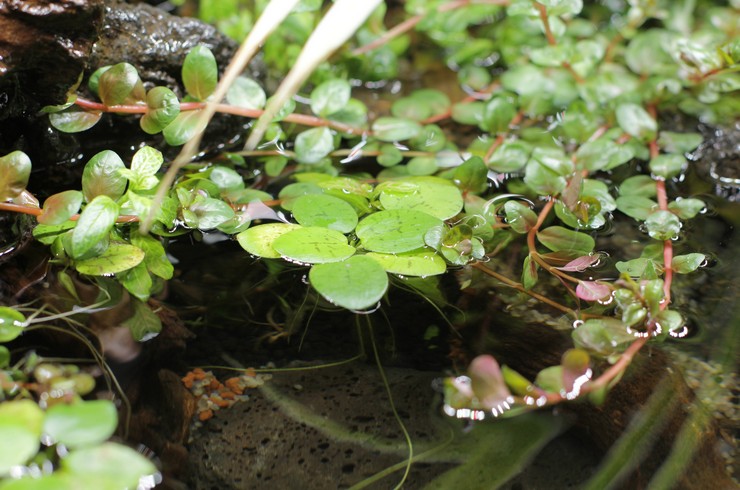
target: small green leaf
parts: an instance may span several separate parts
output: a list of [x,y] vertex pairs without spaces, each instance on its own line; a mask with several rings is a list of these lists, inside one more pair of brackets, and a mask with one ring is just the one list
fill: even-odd
[[626,196],[621,196],[616,199],[617,209],[628,216],[639,221],[644,221],[652,212],[658,208],[658,204],[651,199],[636,195],[630,195]]
[[324,227],[344,233],[349,233],[354,229],[358,222],[358,217],[353,207],[345,201],[336,197],[324,194],[311,194],[298,197],[292,205],[292,212],[297,222],[304,226],[313,226]]
[[79,475],[78,479],[85,476],[99,483],[99,488],[111,489],[116,488],[136,488],[141,477],[154,474],[157,470],[154,464],[140,453],[126,446],[110,442],[73,451],[61,460],[62,471],[66,474]]
[[563,380],[563,366],[551,366],[540,371],[535,378],[535,384],[544,390],[551,393],[560,393],[561,391],[565,391]]
[[204,130],[205,126],[200,120],[201,110],[188,111],[180,112],[172,122],[164,128],[162,132],[167,143],[172,146],[178,146],[182,145]]
[[219,165],[215,165],[212,169],[209,176],[210,180],[215,183],[222,192],[243,189],[245,186],[242,176],[236,171],[230,168]]
[[619,196],[639,196],[649,198],[655,196],[657,192],[656,183],[650,176],[644,175],[635,175],[637,176],[630,177],[623,181],[619,188]]
[[357,225],[355,232],[357,236],[361,241],[362,247],[370,251],[384,253],[399,253],[406,252],[420,248],[425,245],[424,236],[429,229],[442,224],[441,220],[421,211],[402,209],[379,211],[368,216]]
[[7,347],[0,345],[0,369],[5,370],[10,364],[11,357],[10,352]]
[[210,49],[203,45],[199,45],[191,49],[183,62],[182,71],[182,79],[186,90],[190,95],[199,100],[205,100],[212,94],[216,87],[218,80],[218,71],[216,59]]
[[595,246],[595,242],[593,238],[587,234],[571,230],[558,226],[551,226],[537,233],[537,237],[540,242],[552,251],[573,251],[583,255],[592,252]]
[[524,168],[530,158],[531,152],[531,146],[525,142],[513,140],[505,142],[498,147],[491,156],[487,163],[488,167],[498,172],[503,172],[510,173],[517,172]]
[[452,177],[453,181],[461,191],[477,193],[483,192],[487,187],[487,174],[488,170],[483,161],[480,157],[475,156],[470,158],[454,169]]
[[187,209],[188,213],[184,213],[185,224],[190,227],[202,230],[210,230],[233,218],[235,214],[234,210],[226,203],[219,199],[207,197],[196,199]]
[[96,197],[102,195],[107,196],[113,200],[119,199],[124,193],[127,183],[127,179],[120,174],[119,170],[126,168],[120,157],[114,152],[110,150],[105,150],[98,153],[91,158],[85,166],[82,177],[82,191],[86,202],[90,202]]
[[100,444],[109,438],[115,430],[117,425],[117,413],[114,404],[108,400],[95,400],[93,401],[80,401],[70,404],[56,404],[48,409],[44,421],[43,432],[49,435],[54,441],[59,442],[71,448],[76,448]]
[[17,198],[26,188],[30,176],[32,165],[29,157],[21,151],[14,151],[0,157],[0,203]]
[[668,207],[672,212],[676,213],[679,218],[686,220],[694,217],[706,208],[706,204],[701,200],[694,198],[677,198],[674,202],[669,203]]
[[685,274],[695,271],[704,264],[706,260],[706,255],[699,253],[690,253],[690,254],[674,256],[671,263],[671,267],[676,273]]
[[160,240],[150,235],[142,235],[139,233],[131,233],[131,244],[141,249],[146,253],[144,262],[149,272],[163,279],[168,280],[172,278],[174,271],[173,265],[168,258],[163,245]]
[[518,201],[509,200],[505,203],[504,208],[507,223],[515,233],[526,233],[537,223],[537,215],[530,207]]
[[629,146],[624,145],[620,145],[606,138],[600,138],[593,141],[589,141],[580,146],[576,153],[576,157],[579,167],[592,172],[600,170],[609,170],[625,163],[632,159],[634,155]]
[[419,276],[424,277],[436,275],[446,272],[447,266],[443,258],[428,247],[408,252],[389,254],[370,252],[365,255],[375,260],[388,272],[405,276]]
[[20,335],[26,325],[26,319],[24,315],[18,311],[10,307],[0,306],[0,342],[8,342],[14,339]]
[[414,176],[382,183],[375,190],[380,193],[380,202],[385,209],[411,209],[423,212],[441,219],[448,219],[457,215],[463,208],[463,199],[460,191],[451,181],[432,176]]
[[135,67],[127,63],[120,63],[111,67],[100,76],[98,83],[98,95],[105,106],[114,106],[129,103],[137,102],[143,99],[143,86]]
[[505,97],[494,97],[485,104],[483,114],[483,118],[480,125],[483,130],[488,131],[493,134],[507,133],[511,122],[516,115],[516,108],[511,100]]
[[346,106],[350,99],[351,93],[351,86],[345,79],[333,79],[324,82],[319,85],[312,91],[310,104],[312,112],[320,117],[326,117],[341,110]]
[[56,112],[49,115],[49,123],[63,133],[79,133],[87,130],[96,125],[103,115],[102,111],[95,111],[82,109],[76,106],[73,106],[61,112]]
[[681,223],[679,218],[674,214],[669,211],[657,210],[650,214],[645,221],[645,225],[651,238],[658,240],[670,240],[677,236],[681,228]]
[[101,276],[105,276],[121,272],[134,267],[143,261],[145,256],[144,251],[132,245],[113,242],[106,249],[103,253],[96,257],[75,262],[75,268],[82,274]]
[[361,310],[374,307],[383,296],[388,288],[388,275],[381,265],[370,257],[359,255],[337,262],[318,264],[312,267],[309,273],[309,280],[312,286],[328,301],[338,306],[353,310]]
[[236,236],[238,243],[249,253],[256,256],[266,258],[280,258],[280,254],[273,248],[274,241],[281,235],[299,227],[299,225],[284,223],[270,223],[252,227],[240,233]]
[[378,140],[388,142],[401,141],[411,139],[419,135],[422,130],[422,126],[414,121],[406,119],[393,117],[380,117],[373,122],[372,126],[372,130],[375,136]]
[[53,195],[46,199],[43,206],[43,213],[37,218],[39,223],[50,225],[59,225],[67,221],[72,216],[78,212],[83,200],[83,195],[80,191],[68,190]]
[[4,424],[0,424],[0,438],[3,442],[0,446],[0,477],[7,476],[10,469],[16,466],[25,465],[31,457],[35,455],[39,449],[39,435],[35,434],[24,427],[10,425]]
[[127,327],[131,332],[134,339],[139,342],[145,342],[150,340],[157,336],[162,331],[162,324],[160,319],[147,305],[144,301],[134,299],[133,303],[134,311],[133,315],[124,321],[121,325]]
[[657,123],[647,111],[637,104],[631,103],[623,103],[617,107],[616,112],[617,121],[620,127],[627,133],[643,142],[647,142],[656,138],[657,134]]
[[116,275],[117,280],[123,285],[130,294],[142,301],[147,301],[151,295],[153,283],[152,277],[143,261],[131,268],[117,274]]
[[700,145],[703,140],[703,136],[699,133],[679,133],[667,131],[661,131],[659,135],[658,142],[659,147],[665,152],[675,154],[684,154],[692,151]]
[[531,255],[527,255],[523,261],[522,272],[522,284],[525,289],[528,290],[535,286],[538,281],[538,271],[539,265],[533,259],[532,261]]
[[106,238],[115,223],[119,213],[119,207],[111,198],[105,195],[98,195],[87,205],[80,215],[77,224],[73,230],[71,242],[72,246],[71,255],[75,258],[81,258],[99,242]]
[[146,99],[148,110],[141,118],[140,123],[142,130],[149,134],[157,134],[174,121],[180,112],[180,103],[175,93],[167,87],[155,87],[147,93]]
[[588,351],[593,355],[597,355],[604,358],[612,358],[615,354],[619,354],[626,346],[634,342],[635,338],[631,334],[627,332],[626,327],[622,322],[614,318],[603,318],[599,319],[589,319],[573,331],[572,337],[576,346]]
[[313,164],[317,163],[327,156],[334,148],[334,143],[332,134],[330,129],[326,127],[317,127],[302,132],[296,137],[294,150],[296,154],[296,158],[299,162],[307,164]]
[[135,153],[132,160],[130,169],[134,177],[131,181],[131,185],[134,190],[148,190],[154,188],[160,181],[154,176],[159,170],[164,160],[161,152],[149,146],[144,146]]
[[684,159],[686,158],[679,154],[663,154],[655,157],[650,160],[649,165],[650,171],[655,175],[664,179],[669,179],[679,176],[689,163]]
[[242,108],[256,110],[264,109],[266,102],[266,95],[262,87],[255,81],[250,78],[241,76],[236,79],[227,92],[226,97],[227,102],[231,105]]
[[273,249],[285,259],[301,263],[321,263],[342,261],[355,253],[355,248],[347,244],[347,237],[338,231],[320,227],[300,227],[280,235],[275,239],[272,245]]

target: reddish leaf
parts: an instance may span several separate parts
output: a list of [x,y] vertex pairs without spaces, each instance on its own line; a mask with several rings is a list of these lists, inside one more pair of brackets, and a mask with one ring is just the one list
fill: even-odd
[[610,285],[595,281],[580,281],[576,289],[576,293],[579,298],[588,301],[594,301],[609,297],[612,291]]
[[590,380],[592,373],[590,367],[590,356],[586,351],[579,349],[570,349],[563,354],[561,363],[562,367],[563,385],[566,392],[566,397],[570,398],[574,398],[578,395],[583,384]]
[[498,410],[503,411],[508,408],[505,404],[510,403],[511,394],[508,389],[504,380],[502,373],[496,360],[491,355],[482,355],[475,358],[471,363],[468,369],[468,374],[471,379],[473,392],[482,406],[488,409]]
[[560,270],[570,272],[582,272],[588,268],[599,262],[601,259],[601,254],[594,254],[592,255],[587,255],[579,257],[571,261],[564,266],[560,267],[556,267]]

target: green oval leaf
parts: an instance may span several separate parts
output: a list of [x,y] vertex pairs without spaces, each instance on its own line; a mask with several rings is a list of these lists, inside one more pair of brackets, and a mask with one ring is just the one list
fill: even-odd
[[280,254],[272,247],[274,242],[279,236],[299,227],[299,225],[284,223],[270,223],[252,227],[240,233],[236,236],[238,243],[249,253],[256,256],[266,258],[281,258]]
[[24,315],[18,311],[10,307],[4,307],[0,307],[0,342],[8,342],[19,336],[26,324],[26,319]]
[[44,420],[43,431],[55,440],[72,448],[95,445],[103,442],[109,438],[115,430],[117,425],[117,413],[114,404],[107,400],[96,400],[94,401],[80,401],[70,404],[57,404],[48,409]]
[[356,233],[361,242],[363,248],[370,251],[384,253],[400,253],[418,249],[424,246],[424,236],[429,229],[443,224],[442,220],[420,211],[405,209],[381,211],[370,215],[361,221],[356,228]]
[[39,223],[47,225],[59,225],[67,221],[72,216],[78,212],[83,200],[83,195],[80,191],[68,190],[53,195],[46,199],[43,205],[43,210],[41,215],[37,218]]
[[255,81],[249,78],[241,76],[237,78],[227,91],[226,98],[227,102],[231,105],[242,108],[256,110],[264,109],[266,102],[266,95],[262,87]]
[[645,221],[645,225],[651,238],[659,240],[669,240],[678,235],[681,228],[681,224],[680,220],[676,215],[669,211],[661,210],[657,210],[650,214]]
[[359,255],[343,261],[314,265],[309,273],[309,280],[312,286],[326,299],[333,304],[352,310],[359,310],[374,307],[385,293],[388,287],[388,278],[387,274],[381,265],[370,257]]
[[355,248],[347,244],[347,237],[340,232],[326,228],[316,227],[300,227],[282,234],[274,240],[272,246],[283,258],[301,263],[321,263],[342,261],[355,253]]
[[178,146],[182,145],[188,141],[194,136],[205,129],[205,125],[200,120],[201,109],[190,111],[180,112],[174,120],[161,131],[164,136],[167,143],[172,146]]
[[631,103],[623,103],[617,107],[616,112],[617,121],[622,130],[634,137],[644,142],[647,142],[656,138],[657,134],[657,123],[647,111],[637,104]]
[[649,168],[652,173],[653,174],[664,179],[670,179],[679,175],[688,164],[688,163],[684,156],[679,154],[662,154],[651,159],[649,163]]
[[376,138],[381,141],[390,142],[406,140],[418,136],[422,130],[422,126],[418,123],[414,121],[406,119],[393,117],[380,117],[373,122],[372,126],[372,130]]
[[706,261],[706,255],[699,253],[690,253],[690,254],[674,256],[671,263],[671,268],[678,273],[684,274],[692,272],[698,269]]
[[146,114],[143,115],[140,121],[140,125],[142,129],[149,134],[156,134],[160,132],[175,119],[180,112],[180,103],[175,93],[167,87],[155,87],[147,93],[146,101],[148,109]]
[[78,258],[82,257],[99,242],[106,238],[115,223],[119,213],[119,207],[111,198],[105,195],[98,195],[87,205],[80,215],[77,224],[73,230],[71,242],[72,246],[71,254],[73,258]]
[[21,426],[7,425],[0,425],[0,438],[3,442],[0,446],[0,477],[7,475],[11,468],[18,465],[24,465],[33,456],[39,451],[39,436],[26,428]]
[[122,160],[115,152],[109,150],[105,150],[98,153],[91,158],[85,166],[82,177],[82,190],[85,201],[90,202],[97,196],[104,195],[116,200],[122,196],[126,188],[127,183],[127,179],[119,173],[119,170],[126,168]]
[[88,259],[80,260],[75,263],[75,267],[80,273],[90,275],[109,275],[121,272],[134,267],[143,261],[145,256],[145,252],[139,248],[132,245],[114,242],[109,245],[105,251],[98,256]]
[[29,157],[21,151],[14,151],[0,157],[0,203],[17,198],[26,188],[31,171],[32,165]]
[[182,79],[186,90],[190,95],[199,100],[204,100],[212,94],[216,87],[218,79],[218,71],[216,59],[210,49],[203,45],[199,45],[190,50],[183,63],[182,72]]
[[537,216],[529,206],[517,201],[507,201],[504,206],[506,221],[512,229],[517,233],[526,233],[537,223]]
[[556,252],[561,251],[573,251],[583,255],[590,253],[595,248],[595,240],[589,235],[571,230],[558,226],[551,226],[537,233],[538,240],[549,249]]
[[332,134],[330,129],[326,127],[317,127],[302,132],[296,137],[294,150],[296,154],[296,158],[299,162],[307,164],[313,164],[318,162],[328,155],[334,148],[334,143]]
[[433,250],[428,248],[423,248],[418,250],[394,254],[387,254],[371,252],[367,253],[366,255],[379,263],[385,271],[406,276],[419,276],[424,277],[441,274],[447,271],[447,266],[443,258]]
[[341,110],[346,106],[350,99],[351,93],[351,86],[345,79],[333,79],[324,82],[319,85],[312,91],[310,104],[312,112],[318,116],[322,117],[326,117]]
[[73,451],[60,461],[64,472],[76,475],[84,475],[100,482],[100,488],[136,488],[141,477],[155,473],[157,469],[151,461],[133,449],[116,443],[108,442],[89,448],[84,448]]
[[354,229],[358,222],[358,217],[353,207],[345,201],[336,197],[324,194],[310,194],[301,196],[294,201],[292,207],[292,212],[297,222],[304,226],[314,226],[323,227],[339,231],[343,233],[349,233]]
[[143,87],[137,87],[141,85],[138,73],[135,67],[128,63],[119,63],[106,70],[100,77],[98,81],[98,95],[105,106],[112,106],[121,105],[125,103],[140,99],[141,93],[136,93],[143,90]]
[[453,183],[447,180],[431,176],[414,176],[395,181],[386,182],[378,186],[377,190],[380,191],[380,201],[385,210],[396,209],[411,209],[425,213],[443,220],[451,218],[458,214],[462,209],[464,204],[461,192]]

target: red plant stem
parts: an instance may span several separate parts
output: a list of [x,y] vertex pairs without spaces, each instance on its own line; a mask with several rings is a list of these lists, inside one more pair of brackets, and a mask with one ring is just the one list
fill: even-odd
[[535,240],[537,232],[544,222],[547,216],[553,207],[555,202],[555,199],[551,197],[547,202],[538,215],[538,219],[534,226],[529,230],[527,237],[527,241],[529,252],[532,254],[537,254]]
[[[300,114],[290,114],[283,119],[284,121],[307,126],[326,126],[341,132],[356,135],[364,134],[369,134],[369,130],[351,126],[338,122],[324,119],[313,116]],[[148,110],[147,105],[125,105],[107,106],[101,103],[95,102],[83,98],[79,98],[75,101],[75,105],[88,110],[117,113],[134,114],[145,114]],[[222,113],[235,115],[252,118],[259,118],[264,111],[256,109],[249,109],[233,106],[226,104],[217,104],[216,111]],[[200,102],[185,102],[180,104],[180,111],[190,111],[203,109],[207,104]]]
[[[499,81],[495,81],[481,91],[469,95],[457,102],[457,104],[465,104],[480,100],[483,100],[483,96],[487,96],[501,85]],[[429,117],[419,122],[422,124],[429,124],[438,122],[452,116],[452,104],[447,111]]]
[[538,11],[540,19],[541,19],[547,40],[549,45],[553,46],[557,44],[555,37],[553,34],[550,26],[546,6],[536,1],[533,1],[532,3]]
[[[499,133],[492,144],[488,149],[484,157],[484,162],[488,162],[492,155],[505,140],[509,133],[504,131],[503,133]],[[524,114],[521,110],[514,117],[509,124],[509,126],[513,126],[517,125],[522,121]]]
[[[0,211],[7,211],[30,215],[38,217],[44,212],[41,208],[11,203],[0,203]],[[139,217],[132,215],[120,215],[116,220],[117,223],[130,223],[139,221]],[[72,221],[77,221],[79,218],[79,214],[75,214],[68,219]]]

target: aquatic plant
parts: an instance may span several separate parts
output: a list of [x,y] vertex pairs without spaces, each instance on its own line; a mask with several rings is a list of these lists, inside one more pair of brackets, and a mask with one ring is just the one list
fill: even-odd
[[[561,365],[547,367],[532,381],[486,355],[473,360],[467,376],[448,380],[446,406],[451,415],[473,419],[512,414],[587,396],[599,403],[645,345],[686,334],[685,319],[671,304],[674,274],[691,274],[707,262],[707,254],[677,241],[686,223],[705,209],[703,200],[681,194],[676,185],[692,163],[687,157],[702,141],[700,133],[671,131],[661,116],[678,113],[713,125],[732,121],[740,112],[736,10],[703,2],[632,2],[626,12],[611,4],[587,6],[571,0],[406,1],[406,20],[388,30],[383,23],[387,7],[381,3],[331,63],[320,63],[329,53],[318,54],[270,98],[261,81],[243,75],[220,85],[214,56],[202,45],[189,52],[182,67],[183,98],[168,87],[145,88],[134,67],[126,63],[100,68],[87,79],[87,88],[99,101],[82,97],[74,86],[65,105],[45,108],[54,127],[65,132],[85,131],[109,114],[137,117],[144,132],[186,149],[163,175],[163,154],[151,147],[142,147],[127,165],[112,150],[99,153],[86,163],[80,187],[52,195],[41,205],[26,189],[32,164],[21,151],[0,157],[0,210],[37,215],[34,238],[49,246],[55,265],[90,277],[105,290],[110,282],[95,279],[112,276],[140,302],[139,340],[157,333],[144,302],[174,273],[166,254],[168,238],[194,230],[230,234],[252,256],[308,268],[309,284],[329,303],[355,311],[370,310],[383,301],[393,276],[432,276],[459,269],[469,275],[464,288],[486,276],[555,308],[573,325],[573,348],[563,354]],[[457,100],[437,88],[421,88],[394,99],[387,114],[373,116],[365,103],[351,96],[357,81],[371,83],[398,77],[405,56],[418,56],[407,33],[412,29],[435,48],[458,80]],[[265,28],[264,63],[285,72],[298,58],[320,16],[320,2],[301,2],[295,12]],[[212,111],[260,120],[245,149],[206,161],[190,160]],[[652,240],[637,257],[618,257],[611,272],[592,272],[606,258],[598,249],[598,237],[615,212],[628,217]],[[274,196],[246,179],[246,170],[258,166],[268,179],[293,179]],[[524,250],[516,278],[497,271],[496,258],[517,246]],[[302,108],[289,98],[309,75],[310,88]],[[352,162],[374,158],[377,172],[352,172]],[[454,134],[462,126],[475,134],[469,141]],[[553,277],[562,288],[557,293],[544,284]],[[236,62],[240,73],[249,55]]]

